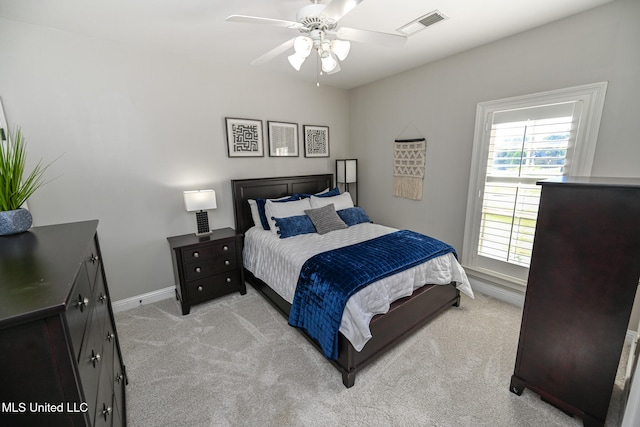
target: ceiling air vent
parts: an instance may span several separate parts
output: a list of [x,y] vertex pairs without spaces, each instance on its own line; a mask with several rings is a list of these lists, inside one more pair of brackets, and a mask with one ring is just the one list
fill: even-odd
[[428,27],[448,18],[447,16],[440,12],[441,11],[436,10],[425,15],[397,29],[397,31],[404,34],[408,36],[412,35]]

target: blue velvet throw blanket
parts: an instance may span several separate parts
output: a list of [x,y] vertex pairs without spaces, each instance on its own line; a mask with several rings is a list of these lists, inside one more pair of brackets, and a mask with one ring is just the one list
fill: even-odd
[[428,260],[451,252],[457,257],[454,248],[436,239],[408,230],[402,230],[359,243],[318,254],[307,260],[302,267],[290,312],[288,324],[303,329],[318,342],[325,356],[332,360],[337,359],[339,329],[346,304],[350,296],[369,284],[422,263]]

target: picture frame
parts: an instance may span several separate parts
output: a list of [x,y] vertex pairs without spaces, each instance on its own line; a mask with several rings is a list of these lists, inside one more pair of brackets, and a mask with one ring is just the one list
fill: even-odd
[[269,148],[269,156],[276,157],[299,157],[298,146],[298,124],[285,122],[267,121]]
[[229,157],[264,157],[263,136],[262,120],[235,118],[225,117],[226,124],[227,150]]
[[329,139],[329,126],[305,125],[303,127],[304,139],[305,157],[329,157],[330,140]]

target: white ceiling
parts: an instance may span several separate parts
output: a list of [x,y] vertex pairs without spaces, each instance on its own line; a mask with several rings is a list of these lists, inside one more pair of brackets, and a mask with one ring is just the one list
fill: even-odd
[[[49,27],[155,50],[170,51],[233,67],[250,67],[250,62],[273,48],[298,34],[296,30],[272,26],[227,22],[225,18],[233,14],[247,15],[295,21],[297,10],[309,4],[309,0],[21,0],[0,0],[0,17],[12,20]],[[549,22],[613,1],[607,0],[365,0],[340,20],[340,25],[367,30],[395,33],[397,28],[437,9],[449,18],[409,37],[406,44],[400,49],[353,42],[349,56],[342,64],[342,72],[321,77],[320,84],[349,89]],[[256,68],[315,84],[317,76],[315,61],[308,59],[298,73],[288,63],[286,53]]]

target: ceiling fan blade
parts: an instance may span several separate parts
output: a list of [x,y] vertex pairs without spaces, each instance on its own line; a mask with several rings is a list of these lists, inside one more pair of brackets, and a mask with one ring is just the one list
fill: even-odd
[[293,38],[277,46],[263,55],[251,62],[251,65],[260,65],[267,62],[272,59],[281,54],[287,50],[293,47],[294,42],[295,38]]
[[292,21],[282,20],[278,19],[266,18],[250,16],[242,15],[232,15],[228,17],[227,16],[226,21],[231,22],[235,22],[255,24],[263,24],[282,27],[297,29],[302,27],[302,24]]
[[352,41],[377,44],[392,47],[399,47],[405,44],[407,38],[406,36],[359,29],[344,27],[339,27],[335,33],[339,38]]
[[344,16],[364,0],[332,0],[329,4],[327,4],[321,14],[336,21],[340,20]]

